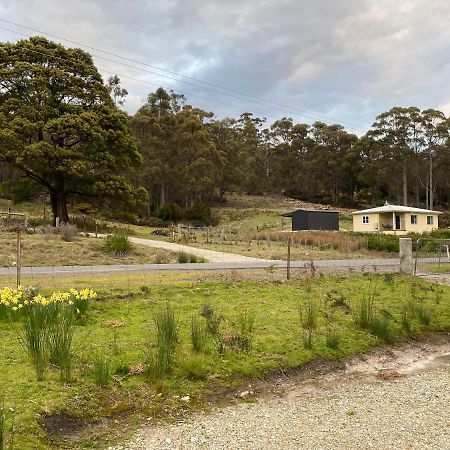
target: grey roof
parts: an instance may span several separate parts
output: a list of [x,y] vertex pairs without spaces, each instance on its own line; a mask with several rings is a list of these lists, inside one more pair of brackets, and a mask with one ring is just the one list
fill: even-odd
[[398,212],[409,213],[436,214],[442,214],[442,212],[431,210],[412,207],[397,205],[385,204],[384,206],[367,209],[359,211],[356,211],[351,214],[355,215],[377,213],[394,213]]
[[292,214],[299,211],[314,212],[334,213],[340,214],[339,213],[339,211],[334,210],[330,210],[312,209],[307,209],[301,208],[303,209],[298,209],[294,211],[286,213],[281,214],[281,216],[286,217],[292,217]]

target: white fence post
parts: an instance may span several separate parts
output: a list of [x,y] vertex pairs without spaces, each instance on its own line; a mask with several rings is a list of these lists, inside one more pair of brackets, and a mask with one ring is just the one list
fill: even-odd
[[400,272],[405,274],[412,275],[414,271],[414,267],[412,253],[412,238],[399,238],[400,264]]

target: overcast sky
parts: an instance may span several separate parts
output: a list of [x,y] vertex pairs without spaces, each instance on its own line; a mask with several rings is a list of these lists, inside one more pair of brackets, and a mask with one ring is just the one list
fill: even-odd
[[[132,114],[145,101],[147,94],[160,85],[184,94],[192,104],[214,112],[219,116],[236,116],[245,111],[250,111],[271,121],[286,116],[309,123],[317,119],[345,124],[348,129],[358,133],[370,126],[376,115],[394,106],[413,106],[438,108],[450,115],[450,0],[444,0],[221,0],[0,0],[0,17],[51,34],[94,47],[235,91],[221,91],[229,95],[219,95],[220,88],[207,85],[198,88],[198,82],[185,78],[185,83],[161,76],[180,77],[146,66],[90,50],[94,54],[118,61],[111,62],[95,57],[95,61],[105,78],[115,73],[122,77],[123,86],[130,92],[124,108]],[[0,28],[0,40],[14,41],[24,37]],[[37,33],[0,21],[0,26],[27,34]],[[250,96],[242,98],[236,91]]]

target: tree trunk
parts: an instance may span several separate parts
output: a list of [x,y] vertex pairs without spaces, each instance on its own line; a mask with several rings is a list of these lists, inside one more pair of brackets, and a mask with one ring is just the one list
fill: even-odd
[[165,186],[164,181],[162,181],[160,187],[160,201],[159,208],[163,207],[166,202],[165,191]]
[[407,165],[406,160],[403,161],[402,170],[402,177],[403,197],[403,204],[404,206],[408,206],[408,192],[407,173]]
[[434,189],[433,170],[433,164],[432,153],[430,149],[429,152],[429,209],[433,210],[434,202]]
[[69,222],[69,218],[67,208],[67,199],[65,191],[56,191],[50,193],[50,199],[52,208],[53,216],[53,225],[56,226],[57,222],[57,218],[59,218],[59,223],[65,223]]

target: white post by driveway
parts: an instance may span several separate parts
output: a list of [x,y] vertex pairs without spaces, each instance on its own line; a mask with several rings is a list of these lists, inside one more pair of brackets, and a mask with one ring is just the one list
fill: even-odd
[[399,241],[400,263],[400,272],[406,274],[413,275],[414,267],[412,253],[412,238],[400,238]]

